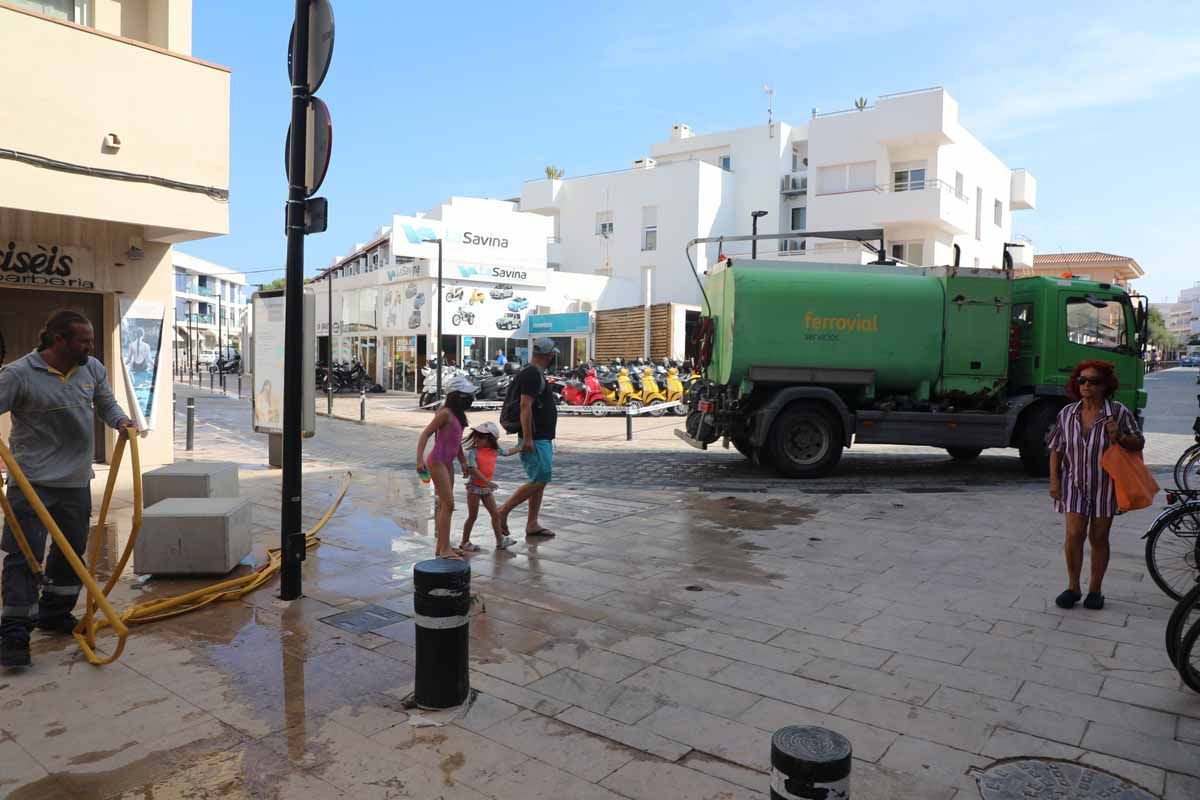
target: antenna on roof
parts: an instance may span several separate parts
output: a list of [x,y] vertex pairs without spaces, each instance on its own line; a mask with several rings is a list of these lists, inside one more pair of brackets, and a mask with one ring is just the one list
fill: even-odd
[[855,100],[854,106],[857,110],[862,111],[867,108],[867,99],[864,97],[860,97]]
[[763,90],[768,98],[768,124],[769,138],[773,138],[774,134],[773,125],[773,106],[774,90],[769,84],[763,83]]

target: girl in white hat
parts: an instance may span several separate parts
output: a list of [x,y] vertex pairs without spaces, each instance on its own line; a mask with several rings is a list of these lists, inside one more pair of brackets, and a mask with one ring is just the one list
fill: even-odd
[[515,542],[511,537],[504,535],[499,524],[498,512],[493,493],[498,486],[493,480],[497,456],[510,456],[520,451],[515,449],[501,450],[498,441],[500,433],[498,426],[490,421],[470,428],[472,432],[463,443],[466,460],[464,475],[468,480],[466,491],[468,515],[465,521],[459,551],[465,553],[479,552],[480,547],[470,541],[470,536],[481,502],[491,516],[497,550],[506,550]]

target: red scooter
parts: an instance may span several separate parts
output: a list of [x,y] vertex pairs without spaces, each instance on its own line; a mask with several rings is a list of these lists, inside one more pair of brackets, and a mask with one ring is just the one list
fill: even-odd
[[590,406],[597,417],[605,415],[608,404],[605,399],[605,394],[597,377],[595,370],[589,370],[584,381],[570,380],[564,386],[562,395],[568,404],[579,406]]

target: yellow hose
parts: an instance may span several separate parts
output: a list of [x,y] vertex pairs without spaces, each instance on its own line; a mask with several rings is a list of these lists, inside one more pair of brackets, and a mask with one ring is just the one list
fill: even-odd
[[[95,665],[107,665],[117,660],[125,647],[129,626],[180,615],[222,600],[239,599],[269,581],[279,571],[282,561],[281,548],[268,549],[268,562],[250,574],[230,579],[182,595],[136,604],[118,615],[107,597],[127,565],[141,528],[143,504],[140,460],[135,433],[126,431],[118,438],[97,523],[91,535],[89,565],[85,567],[39,498],[4,442],[0,439],[0,458],[80,580],[87,593],[85,613],[73,633],[88,661]],[[101,540],[126,440],[130,442],[133,476],[134,514],[131,532],[119,561],[114,567],[104,587],[100,587],[93,576],[97,563]],[[32,571],[36,574],[41,573],[41,559],[34,556],[8,501],[0,491],[0,506]],[[338,495],[317,524],[305,534],[305,549],[316,547],[320,541],[317,535],[333,516],[349,489],[352,474],[347,472]],[[111,655],[102,658],[96,651],[96,632],[111,627],[117,635],[117,644]],[[95,616],[97,609],[104,614],[98,621]]]

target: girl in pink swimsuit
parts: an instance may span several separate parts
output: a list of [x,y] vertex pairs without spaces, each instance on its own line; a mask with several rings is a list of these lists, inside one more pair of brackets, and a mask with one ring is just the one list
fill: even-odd
[[[465,377],[455,376],[446,383],[447,396],[445,402],[419,436],[416,463],[418,473],[428,472],[434,486],[437,499],[435,556],[439,558],[460,559],[461,555],[451,547],[449,541],[451,520],[454,509],[453,491],[455,470],[452,463],[457,459],[465,472],[466,460],[461,445],[462,433],[467,424],[465,413],[473,401],[475,388]],[[435,437],[434,446],[426,463],[425,449],[430,437]]]

